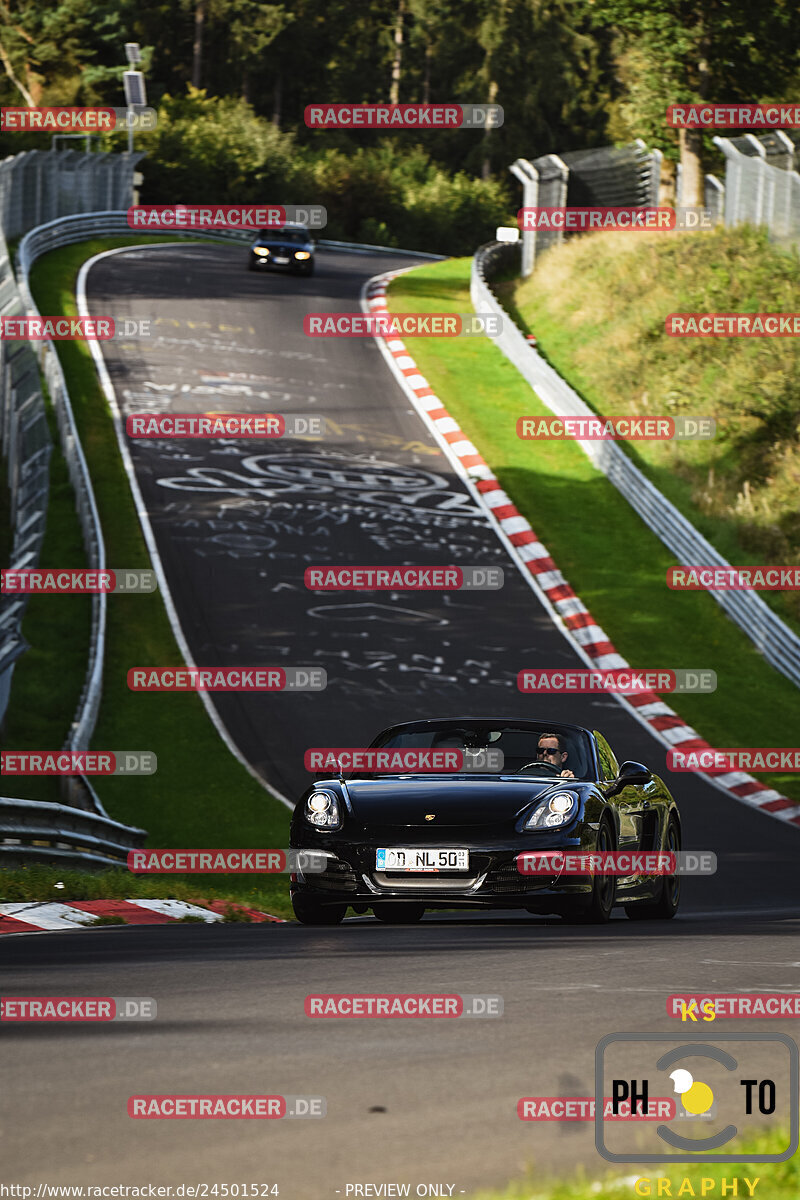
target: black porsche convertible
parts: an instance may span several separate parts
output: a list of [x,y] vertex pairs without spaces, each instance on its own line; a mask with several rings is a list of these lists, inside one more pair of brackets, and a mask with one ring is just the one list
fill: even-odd
[[398,773],[338,769],[328,778],[318,778],[297,803],[292,819],[290,845],[324,856],[324,870],[291,876],[293,910],[302,924],[338,925],[349,907],[393,924],[418,921],[427,909],[521,908],[536,914],[557,914],[569,922],[606,923],[615,905],[622,905],[630,919],[669,919],[678,911],[680,875],[568,875],[561,872],[527,874],[520,870],[519,856],[532,851],[678,851],[681,847],[681,825],[677,806],[665,783],[640,762],[618,762],[603,735],[579,726],[549,721],[462,718],[411,721],[383,730],[371,747],[398,751],[447,749],[461,751],[456,768],[434,774],[409,771]]

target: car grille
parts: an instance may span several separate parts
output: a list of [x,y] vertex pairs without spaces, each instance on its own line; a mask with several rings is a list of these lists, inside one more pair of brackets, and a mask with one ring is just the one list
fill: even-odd
[[328,891],[332,890],[344,892],[353,892],[357,891],[356,874],[347,862],[337,859],[329,859],[324,872],[305,875],[305,880],[308,885],[321,887]]
[[516,894],[538,890],[549,883],[549,879],[539,876],[521,874],[517,868],[516,862],[512,861],[490,871],[481,889],[482,893],[487,891],[496,894]]

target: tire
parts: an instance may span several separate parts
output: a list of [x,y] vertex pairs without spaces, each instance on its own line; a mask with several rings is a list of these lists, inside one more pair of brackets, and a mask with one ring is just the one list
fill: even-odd
[[316,898],[303,893],[299,893],[292,896],[292,906],[296,917],[299,922],[306,925],[325,926],[339,925],[345,915],[347,904],[324,905]]
[[413,924],[421,920],[425,910],[424,905],[410,904],[401,902],[391,903],[380,905],[375,905],[372,910],[376,918],[384,923],[395,924]]
[[248,269],[249,271],[253,271],[257,270],[255,262],[251,259],[248,263]]
[[[644,920],[669,920],[675,916],[680,903],[681,877],[677,875],[662,877],[660,894],[656,901],[625,905],[625,911],[628,918],[635,921]],[[679,851],[681,847],[680,829],[675,818],[671,816],[668,823],[664,849],[668,851]]]
[[311,263],[301,271],[302,274],[307,277],[313,276],[314,272],[314,267],[313,263]]
[[[616,891],[616,876],[594,875],[592,891],[589,901],[583,903],[580,907],[562,914],[563,919],[568,923],[584,925],[588,924],[595,925],[606,924],[609,920],[615,903]],[[604,818],[601,822],[598,832],[595,850],[599,853],[614,849],[614,836],[608,821]]]

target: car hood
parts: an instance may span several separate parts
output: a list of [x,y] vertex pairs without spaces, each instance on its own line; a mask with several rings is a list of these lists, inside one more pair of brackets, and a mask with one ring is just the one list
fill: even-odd
[[574,786],[576,781],[550,779],[546,781],[514,778],[462,779],[349,780],[346,785],[355,818],[369,827],[406,825],[430,828],[484,824],[512,819],[546,793]]

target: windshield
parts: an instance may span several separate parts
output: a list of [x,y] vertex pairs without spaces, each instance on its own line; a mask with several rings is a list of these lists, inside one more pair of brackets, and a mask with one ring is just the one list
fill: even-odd
[[589,735],[585,731],[567,730],[542,723],[538,728],[522,728],[514,724],[461,723],[414,731],[408,730],[381,735],[373,744],[376,749],[404,751],[450,750],[458,753],[448,759],[439,754],[440,769],[432,772],[421,755],[422,765],[415,767],[413,755],[406,755],[408,766],[399,754],[396,763],[386,759],[384,765],[394,768],[389,770],[347,772],[348,777],[368,775],[373,778],[385,774],[428,773],[438,775],[459,774],[506,775],[518,773],[524,768],[526,777],[555,778],[570,772],[572,777],[580,779],[592,778],[592,755]]
[[299,229],[266,229],[259,232],[258,239],[296,244],[304,244],[309,240],[309,236],[307,232]]

